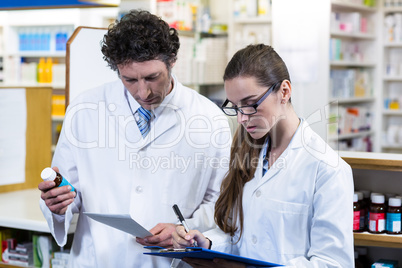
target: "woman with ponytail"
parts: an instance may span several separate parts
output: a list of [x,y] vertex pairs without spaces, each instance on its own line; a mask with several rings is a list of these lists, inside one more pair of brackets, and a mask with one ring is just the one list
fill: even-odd
[[[225,69],[224,81],[227,98],[221,109],[229,116],[236,116],[239,124],[232,143],[229,170],[222,183],[220,196],[215,205],[215,220],[218,227],[203,234],[196,230],[190,230],[187,234],[181,225],[173,234],[173,245],[177,248],[190,247],[195,240],[201,247],[295,267],[354,267],[353,230],[353,180],[351,168],[310,127],[304,119],[297,116],[291,103],[292,86],[287,68],[280,56],[269,46],[260,44],[248,46],[235,54]],[[243,264],[216,259],[212,261],[195,259],[184,260],[194,267],[244,267]]]

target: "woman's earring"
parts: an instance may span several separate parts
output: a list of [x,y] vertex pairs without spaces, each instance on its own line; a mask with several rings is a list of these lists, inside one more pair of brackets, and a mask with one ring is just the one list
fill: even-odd
[[286,102],[285,99],[282,99],[281,102],[283,104],[287,103]]

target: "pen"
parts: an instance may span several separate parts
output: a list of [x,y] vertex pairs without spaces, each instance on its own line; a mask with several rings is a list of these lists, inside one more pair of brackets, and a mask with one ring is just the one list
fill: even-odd
[[[186,232],[188,233],[190,230],[181,212],[179,208],[175,203],[173,206],[173,209],[176,215],[183,226]],[[194,239],[194,245],[196,248],[197,244],[196,241]]]

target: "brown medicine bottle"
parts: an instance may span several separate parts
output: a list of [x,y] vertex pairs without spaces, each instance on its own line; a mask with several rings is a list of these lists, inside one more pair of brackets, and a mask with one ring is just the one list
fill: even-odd
[[59,173],[53,170],[52,168],[48,167],[41,172],[41,176],[44,181],[49,181],[53,180],[55,183],[56,184],[55,187],[60,187],[68,185],[72,186],[71,187],[71,191],[75,191],[75,188]]
[[384,203],[385,199],[384,195],[376,194],[378,195],[372,195],[372,198],[369,212],[369,230],[367,230],[371,233],[376,233],[376,234],[385,232],[385,205]]
[[360,219],[361,211],[360,204],[358,200],[358,193],[355,192],[354,194],[353,201],[354,201],[353,206],[354,213],[353,220],[353,231],[355,232],[359,232],[360,230]]

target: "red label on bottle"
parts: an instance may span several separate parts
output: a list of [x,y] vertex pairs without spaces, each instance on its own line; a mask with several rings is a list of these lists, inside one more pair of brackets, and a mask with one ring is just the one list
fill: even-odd
[[384,231],[385,227],[385,213],[374,213],[370,212],[369,226],[369,230],[373,232],[380,232]]
[[360,228],[360,211],[354,211],[353,224],[353,230],[359,230]]

